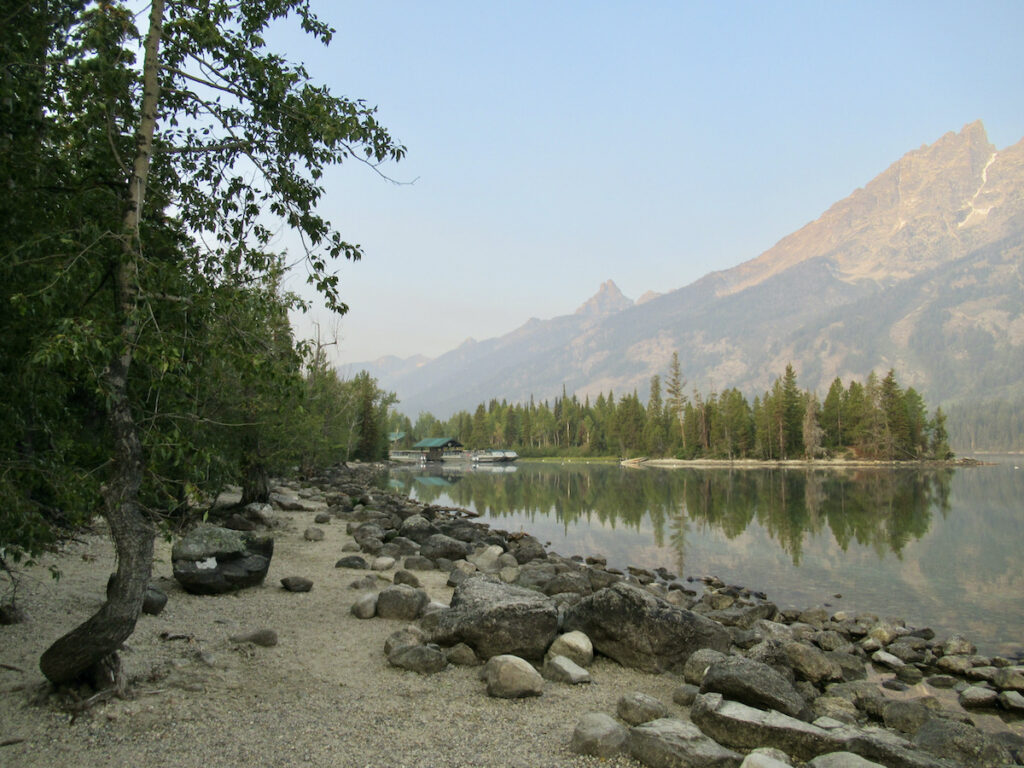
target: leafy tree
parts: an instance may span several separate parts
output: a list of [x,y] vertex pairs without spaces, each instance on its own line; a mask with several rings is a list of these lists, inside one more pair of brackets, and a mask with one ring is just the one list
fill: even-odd
[[[404,154],[364,103],[337,98],[310,82],[307,71],[267,52],[262,35],[269,25],[293,13],[308,33],[326,43],[332,35],[301,0],[236,4],[206,0],[152,0],[144,36],[136,30],[133,10],[122,3],[54,2],[13,6],[0,27],[5,60],[31,76],[3,76],[1,101],[23,125],[3,133],[3,161],[14,183],[4,207],[2,332],[20,378],[4,377],[0,391],[18,405],[3,413],[14,433],[4,439],[4,464],[38,469],[70,460],[79,472],[100,467],[91,489],[103,484],[103,505],[119,560],[109,599],[94,617],[53,644],[41,658],[42,672],[55,684],[117,671],[116,650],[134,628],[150,573],[156,513],[164,477],[177,484],[191,471],[185,466],[194,441],[211,431],[173,428],[176,410],[191,404],[185,423],[198,425],[209,417],[201,397],[213,388],[182,386],[196,376],[195,362],[206,355],[194,333],[197,322],[210,325],[254,289],[280,303],[271,279],[281,260],[269,249],[279,223],[301,233],[311,279],[333,311],[345,311],[330,259],[362,255],[317,213],[324,168],[354,156],[372,165]],[[44,516],[56,505],[91,514],[88,502],[67,497],[59,474],[29,471],[16,480],[19,504]],[[51,405],[22,404],[26,383],[48,379]],[[39,546],[30,530],[3,530],[4,545]],[[236,346],[251,324],[224,335]]]

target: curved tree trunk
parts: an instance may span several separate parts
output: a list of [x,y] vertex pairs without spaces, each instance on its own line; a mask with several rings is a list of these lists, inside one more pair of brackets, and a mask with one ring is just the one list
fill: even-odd
[[138,618],[151,572],[155,526],[138,504],[143,471],[143,449],[132,411],[128,384],[137,332],[138,272],[141,255],[139,232],[151,159],[159,95],[158,64],[164,0],[152,0],[143,71],[143,97],[141,117],[123,227],[123,252],[113,271],[116,309],[120,325],[114,348],[118,350],[102,376],[108,402],[107,420],[115,443],[113,472],[105,492],[105,513],[117,555],[117,572],[107,601],[96,614],[51,645],[40,658],[41,672],[56,685],[89,678],[100,687],[120,683],[117,649],[132,633]]

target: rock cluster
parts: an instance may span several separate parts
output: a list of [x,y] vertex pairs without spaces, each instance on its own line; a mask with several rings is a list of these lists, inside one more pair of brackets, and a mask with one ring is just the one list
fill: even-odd
[[[969,642],[959,636],[938,640],[932,632],[868,614],[778,608],[762,594],[710,579],[689,586],[665,570],[613,569],[600,557],[567,558],[548,551],[532,535],[506,533],[404,498],[333,480],[320,490],[332,520],[344,520],[354,544],[336,567],[361,571],[351,609],[354,616],[402,621],[383,648],[391,666],[421,674],[440,674],[451,665],[481,665],[482,694],[504,698],[541,697],[550,686],[589,684],[595,653],[648,673],[677,675],[680,683],[670,705],[639,692],[625,693],[614,713],[585,713],[568,738],[575,753],[604,757],[626,753],[648,766],[737,766],[771,768],[799,763],[820,768],[887,766],[930,768],[1024,764],[1024,739],[1005,733],[993,738],[972,725],[971,712],[986,712],[1017,720],[1024,709],[1024,667],[1007,659],[980,656]],[[414,574],[431,568],[446,572],[454,593],[448,605],[432,602]],[[955,691],[957,704],[932,694],[943,688]]]

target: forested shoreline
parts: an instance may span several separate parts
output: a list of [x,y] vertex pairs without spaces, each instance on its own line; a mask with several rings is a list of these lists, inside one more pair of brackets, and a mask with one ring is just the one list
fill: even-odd
[[659,374],[652,377],[646,402],[634,391],[616,398],[614,392],[599,394],[594,401],[565,393],[555,399],[512,404],[494,399],[478,405],[472,414],[464,409],[443,422],[429,413],[420,413],[415,423],[399,412],[393,412],[388,423],[393,434],[405,433],[400,445],[404,447],[428,437],[452,437],[472,449],[511,448],[526,456],[643,456],[684,459],[751,459],[768,461],[838,457],[872,460],[945,460],[951,457],[945,415],[940,407],[929,417],[924,399],[913,387],[902,388],[892,369],[883,378],[872,372],[864,382],[834,379],[823,401],[814,392],[800,389],[794,367],[789,364],[768,390],[750,402],[736,387],[706,394],[694,389],[687,393],[677,354],[673,355],[665,383]]

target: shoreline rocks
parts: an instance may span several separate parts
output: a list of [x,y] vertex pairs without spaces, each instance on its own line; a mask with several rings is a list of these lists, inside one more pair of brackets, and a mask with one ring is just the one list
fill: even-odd
[[[589,682],[595,653],[644,672],[677,676],[680,686],[668,707],[637,690],[615,713],[587,713],[566,737],[574,753],[604,757],[631,755],[645,765],[776,766],[804,760],[815,766],[876,765],[925,768],[1024,764],[1024,738],[993,739],[969,724],[973,712],[1020,720],[1024,706],[1024,667],[1007,659],[979,656],[971,643],[958,635],[939,641],[929,629],[908,627],[901,621],[814,607],[803,610],[780,609],[760,593],[708,578],[700,595],[669,572],[639,568],[612,569],[601,556],[567,558],[549,551],[530,534],[512,534],[391,494],[331,478],[319,484],[332,518],[346,521],[355,545],[336,565],[375,574],[353,584],[362,590],[351,609],[357,617],[415,622],[384,649],[395,674],[441,675],[453,664],[479,664],[486,696],[535,699],[529,706],[542,706],[546,690]],[[449,605],[432,603],[411,572],[436,569],[446,573],[454,591]]]

